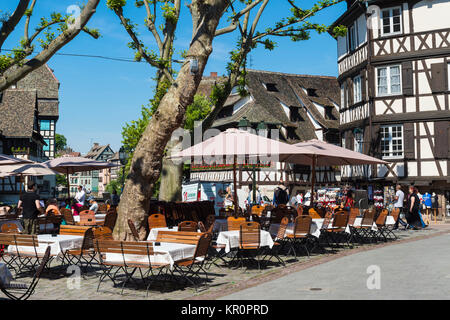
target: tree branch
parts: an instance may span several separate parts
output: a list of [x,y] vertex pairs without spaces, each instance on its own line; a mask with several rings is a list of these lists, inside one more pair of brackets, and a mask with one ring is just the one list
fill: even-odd
[[8,20],[3,23],[1,28],[0,31],[0,49],[2,48],[3,44],[8,37],[13,31],[24,15],[28,7],[30,0],[20,0],[19,4],[18,4],[16,9],[12,15],[10,16]]
[[49,44],[49,46],[33,58],[26,62],[21,66],[15,65],[15,67],[10,66],[0,77],[0,92],[6,89],[23,78],[29,73],[45,64],[54,54],[77,36],[86,25],[95,12],[100,0],[89,0],[85,6],[79,18],[79,27],[70,27],[62,33]]

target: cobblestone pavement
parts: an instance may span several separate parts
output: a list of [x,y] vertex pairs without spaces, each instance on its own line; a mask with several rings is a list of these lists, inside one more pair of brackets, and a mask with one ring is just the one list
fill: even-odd
[[[201,287],[197,293],[193,287],[180,285],[174,282],[161,281],[153,283],[147,299],[145,286],[141,285],[137,290],[132,284],[125,288],[122,296],[120,286],[114,287],[111,280],[102,281],[99,293],[97,287],[101,270],[93,270],[79,278],[67,272],[66,268],[61,268],[60,261],[53,261],[51,271],[43,274],[34,294],[30,299],[40,300],[44,299],[59,300],[67,299],[88,300],[96,299],[101,300],[125,300],[148,299],[167,300],[190,299],[213,299],[268,281],[299,269],[315,265],[362,250],[375,249],[387,245],[383,243],[379,244],[356,246],[352,249],[338,249],[334,252],[330,252],[323,254],[313,254],[310,258],[304,257],[299,257],[298,261],[289,260],[289,256],[282,258],[288,262],[286,267],[279,266],[273,263],[263,270],[251,269],[231,269],[225,266],[212,266],[208,271],[209,285],[208,289]],[[432,226],[420,231],[401,231],[395,232],[401,241],[388,242],[387,246],[424,237],[431,237],[446,232],[450,232],[450,224]],[[31,281],[30,275],[16,279],[21,282],[27,282]],[[0,292],[0,301],[3,297]]]

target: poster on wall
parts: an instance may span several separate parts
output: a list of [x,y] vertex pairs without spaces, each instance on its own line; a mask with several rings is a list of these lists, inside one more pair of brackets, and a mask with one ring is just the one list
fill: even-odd
[[198,183],[194,183],[194,184],[183,185],[182,188],[182,201],[185,202],[192,202],[197,201],[198,193],[198,187],[199,187]]

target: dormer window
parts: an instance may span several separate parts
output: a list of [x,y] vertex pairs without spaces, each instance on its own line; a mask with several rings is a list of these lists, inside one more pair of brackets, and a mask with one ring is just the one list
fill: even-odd
[[272,92],[278,92],[278,90],[275,83],[266,83],[264,84],[267,91]]
[[310,96],[317,97],[316,89],[312,88],[308,88],[307,91],[307,95]]

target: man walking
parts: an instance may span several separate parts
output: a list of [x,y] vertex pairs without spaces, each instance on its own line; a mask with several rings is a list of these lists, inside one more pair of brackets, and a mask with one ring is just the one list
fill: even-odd
[[289,200],[289,197],[286,186],[284,184],[283,180],[280,180],[279,184],[278,185],[275,189],[274,193],[273,202],[274,205],[277,206],[281,204],[287,204]]
[[403,212],[404,202],[404,197],[405,197],[404,193],[401,189],[401,185],[397,183],[396,188],[396,192],[394,200],[395,200],[394,207],[399,209],[400,213],[396,222],[394,226],[394,230],[398,229],[398,225],[399,223],[406,228],[407,224],[407,223],[402,220],[400,216]]
[[39,196],[36,192],[36,184],[32,181],[28,183],[27,190],[24,194],[22,194],[18,203],[18,208],[23,208],[22,215],[23,218],[24,234],[37,234],[39,230],[38,221],[38,215],[43,209],[40,204]]

